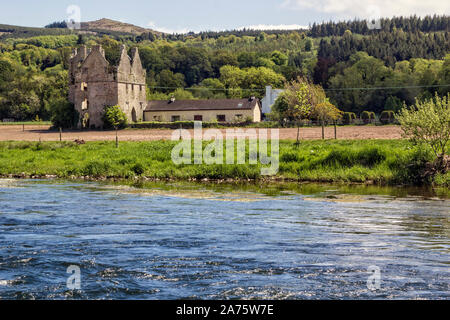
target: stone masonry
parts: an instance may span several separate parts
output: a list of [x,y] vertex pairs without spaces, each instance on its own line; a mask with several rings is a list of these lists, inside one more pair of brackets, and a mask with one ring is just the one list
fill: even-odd
[[146,93],[146,72],[143,68],[137,48],[133,48],[131,52],[131,58],[128,56],[126,47],[122,45],[120,61],[116,67],[109,64],[105,57],[105,52],[101,46],[96,46],[89,50],[84,45],[77,50],[76,48],[70,60],[69,75],[69,101],[73,103],[80,116],[80,120],[78,124],[78,128],[99,128],[103,127],[103,123],[102,118],[105,106],[110,106],[119,105],[122,110],[127,116],[129,122],[135,122],[144,120],[144,110],[147,106]]

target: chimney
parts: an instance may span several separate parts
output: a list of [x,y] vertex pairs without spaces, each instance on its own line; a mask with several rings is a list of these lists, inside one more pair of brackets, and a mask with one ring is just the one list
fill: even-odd
[[173,95],[170,99],[169,103],[173,103],[177,100],[176,99]]
[[266,99],[269,103],[270,105],[272,102],[272,86],[268,85],[270,86],[266,86]]
[[104,58],[105,56],[105,52],[101,45],[97,45],[95,46],[94,46],[92,50],[95,51],[99,52]]
[[80,47],[77,51],[77,55],[79,55],[80,61],[85,60],[88,54],[87,47],[83,45],[83,46]]

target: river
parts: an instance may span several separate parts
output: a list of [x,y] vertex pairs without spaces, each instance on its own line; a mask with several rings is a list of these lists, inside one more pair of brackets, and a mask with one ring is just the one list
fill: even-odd
[[[418,189],[308,185],[296,188],[263,186],[211,185],[173,183],[132,186],[91,182],[11,180],[0,180],[0,299],[450,299],[450,199]],[[69,266],[79,268],[80,290],[72,290],[67,284]]]

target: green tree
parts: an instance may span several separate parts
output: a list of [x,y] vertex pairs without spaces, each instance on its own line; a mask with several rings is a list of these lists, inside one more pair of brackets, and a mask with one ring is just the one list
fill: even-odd
[[192,92],[182,89],[176,89],[175,91],[168,95],[171,97],[175,97],[178,100],[191,100],[195,99],[195,98]]
[[186,84],[184,80],[184,75],[180,73],[178,73],[174,74],[172,71],[168,70],[164,70],[158,74],[156,78],[157,84],[159,88],[157,89],[163,92],[168,92],[172,91],[176,88],[184,88]]
[[274,50],[271,55],[271,59],[275,64],[279,66],[283,66],[287,65],[288,61],[288,56],[281,52],[277,50]]
[[68,102],[66,98],[60,98],[53,100],[49,103],[49,107],[51,116],[51,121],[54,128],[61,128],[63,129],[68,128],[74,128],[77,124],[79,120],[79,115],[72,103]]
[[414,142],[426,145],[430,148],[435,156],[438,160],[437,164],[439,169],[443,168],[445,157],[450,139],[450,94],[441,98],[436,94],[433,99],[422,101],[416,100],[415,105],[410,108],[404,107],[396,117],[400,124],[405,136],[409,138]]
[[[325,122],[332,121],[335,125],[336,130],[336,121],[342,118],[343,114],[338,108],[329,102],[328,98],[325,98],[323,102],[316,104],[313,108],[311,113],[313,117],[317,118],[320,122],[322,129],[322,139],[325,139]],[[319,90],[322,88],[318,89]]]
[[118,139],[118,132],[119,128],[123,128],[127,126],[127,117],[123,111],[121,110],[120,106],[116,105],[117,106],[109,106],[105,107],[103,118],[103,120],[105,127],[111,127],[115,129],[116,133],[116,147],[118,148],[119,144]]

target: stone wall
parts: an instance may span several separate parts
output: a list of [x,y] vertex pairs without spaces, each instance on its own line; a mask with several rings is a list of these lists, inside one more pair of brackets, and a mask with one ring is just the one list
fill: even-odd
[[137,48],[132,50],[132,59],[128,55],[125,46],[122,47],[120,61],[118,66],[111,66],[105,58],[105,53],[101,46],[94,47],[90,50],[83,46],[75,52],[70,62],[69,79],[69,99],[74,105],[80,116],[79,127],[99,128],[103,127],[102,115],[106,106],[119,105],[127,116],[129,122],[138,121],[143,119],[143,111],[146,105],[146,73],[142,66]]

